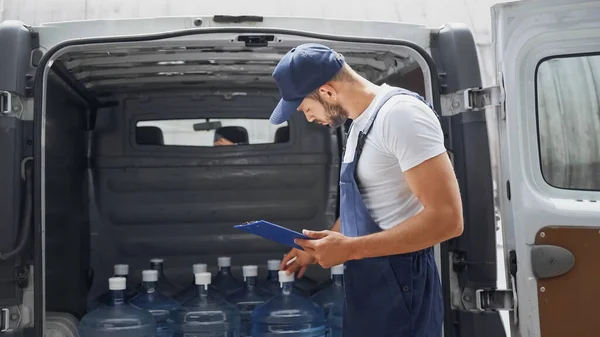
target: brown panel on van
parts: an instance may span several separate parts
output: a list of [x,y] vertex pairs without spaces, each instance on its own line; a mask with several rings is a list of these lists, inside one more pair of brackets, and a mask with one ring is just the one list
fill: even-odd
[[[598,336],[600,329],[597,307],[600,300],[600,228],[580,227],[552,227],[544,227],[537,233],[535,245],[550,245],[564,248],[574,254],[575,262],[571,270],[559,276],[538,278],[538,296],[541,336],[547,337]],[[546,258],[550,268],[559,261],[549,254]]]

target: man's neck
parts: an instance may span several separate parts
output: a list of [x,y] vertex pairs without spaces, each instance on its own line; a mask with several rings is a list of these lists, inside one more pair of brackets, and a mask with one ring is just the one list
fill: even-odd
[[366,110],[376,97],[379,87],[366,79],[348,87],[344,95],[344,103],[342,105],[348,113],[348,118],[355,120],[366,111]]

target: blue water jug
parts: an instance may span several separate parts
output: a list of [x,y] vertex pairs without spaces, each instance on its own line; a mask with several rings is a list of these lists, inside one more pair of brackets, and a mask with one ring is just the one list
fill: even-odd
[[231,257],[218,257],[218,264],[219,270],[216,276],[212,282],[213,286],[225,297],[229,295],[243,287],[244,283],[238,279],[234,277],[231,271]]
[[323,337],[327,336],[328,330],[325,323],[325,316],[323,308],[308,298],[299,295],[293,292],[294,274],[288,275],[286,271],[280,271],[278,275],[281,286],[280,294],[259,306],[254,311],[252,317],[253,322],[252,337]]
[[182,337],[186,336],[203,337],[238,337],[240,328],[240,315],[236,307],[226,301],[220,296],[216,296],[212,294],[212,290],[209,286],[211,283],[211,273],[199,273],[195,275],[195,282],[198,287],[197,295],[189,300],[179,307],[170,311],[169,316],[169,324],[173,333],[173,337]]
[[[150,269],[158,271],[158,276],[157,289],[164,294],[170,297],[174,296],[180,291],[167,277],[164,272],[164,259],[160,258],[154,258],[150,260]],[[138,292],[142,292],[142,284],[138,288]]]
[[227,301],[235,305],[240,313],[241,317],[241,322],[240,337],[252,337],[252,312],[258,305],[262,304],[273,296],[259,288],[257,285],[258,267],[254,265],[247,265],[243,267],[243,275],[246,285],[232,294],[227,298]]
[[[192,282],[175,296],[174,299],[180,303],[184,303],[196,295],[198,287],[195,283],[195,274],[207,272],[207,265],[202,263],[198,263],[193,265],[192,270],[193,271],[192,276]],[[212,288],[212,285],[208,286]]]
[[158,275],[158,271],[154,270],[144,270],[142,273],[142,283],[143,291],[137,296],[130,301],[130,304],[136,307],[149,311],[154,317],[156,324],[156,337],[171,337],[172,333],[169,328],[167,322],[169,311],[179,306],[179,304],[174,300],[160,292],[157,287]]
[[[272,259],[274,260],[268,260],[267,263],[268,274],[266,279],[260,286],[261,289],[269,293],[273,296],[278,295],[281,291],[281,286],[278,277],[279,270],[280,268],[281,260]],[[302,291],[298,289],[296,283],[294,283],[294,287],[293,291],[299,295],[305,295]]]
[[[92,310],[96,308],[101,305],[108,305],[111,301],[112,296],[110,290],[98,296],[93,300],[92,300],[88,307],[88,310]],[[129,265],[125,264],[115,264],[114,267],[113,277],[123,277],[128,280],[129,269]],[[127,280],[126,290],[125,288],[124,295],[125,301],[127,302],[137,295],[137,293],[134,289]]]
[[83,316],[78,326],[78,330],[80,337],[154,337],[156,332],[156,324],[151,312],[137,308],[126,303],[124,297],[124,292],[126,288],[126,278],[120,277],[114,277],[109,279],[109,286],[111,299],[107,305],[103,305]]
[[332,281],[331,285],[312,296],[313,301],[320,305],[324,308],[327,324],[330,329],[331,329],[332,337],[342,337],[342,331],[343,311],[345,298],[344,291],[344,265],[342,264],[331,268],[331,275]]

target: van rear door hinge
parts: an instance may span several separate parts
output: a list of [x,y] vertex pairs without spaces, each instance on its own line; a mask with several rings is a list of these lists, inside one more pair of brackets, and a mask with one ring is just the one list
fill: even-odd
[[10,313],[9,309],[5,308],[2,308],[0,312],[0,333],[3,333],[8,331],[9,330],[9,326],[10,320],[9,322],[10,317]]
[[503,101],[503,94],[499,86],[492,86],[485,88],[471,88],[464,90],[464,107],[469,110],[479,109],[483,109],[491,106],[496,107],[501,105]]
[[11,113],[12,109],[12,97],[10,93],[6,91],[0,91],[0,114],[7,114]]
[[480,311],[488,311],[509,310],[513,310],[515,307],[516,299],[513,290],[485,289],[477,289],[475,293],[476,309]]

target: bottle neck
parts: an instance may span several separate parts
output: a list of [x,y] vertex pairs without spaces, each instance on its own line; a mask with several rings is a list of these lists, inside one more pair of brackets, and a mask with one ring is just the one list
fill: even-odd
[[339,286],[343,286],[344,284],[344,279],[343,275],[332,275],[332,278],[334,285]]
[[285,294],[289,294],[292,292],[293,288],[293,282],[285,282],[281,284],[282,293]]
[[206,298],[208,295],[208,285],[197,285],[198,291],[198,293],[199,297],[204,298]]
[[111,304],[114,306],[119,306],[124,304],[125,303],[124,298],[124,290],[111,290]]
[[114,277],[120,277],[127,278],[128,276],[128,274],[115,274]]
[[268,271],[267,280],[278,280],[278,270],[270,270]]
[[154,281],[150,282],[142,282],[142,286],[146,293],[154,293],[156,290],[156,282]]
[[222,275],[229,275],[231,272],[231,267],[229,266],[225,267],[219,267],[219,273]]
[[257,282],[257,277],[246,277],[245,279],[246,285],[248,288],[252,288],[256,286]]
[[164,269],[163,263],[157,263],[151,262],[151,266],[150,266],[152,270],[156,270],[160,273],[158,274],[163,274],[163,267]]

